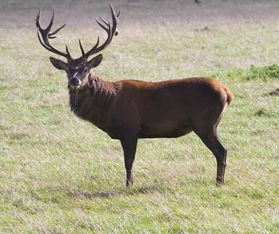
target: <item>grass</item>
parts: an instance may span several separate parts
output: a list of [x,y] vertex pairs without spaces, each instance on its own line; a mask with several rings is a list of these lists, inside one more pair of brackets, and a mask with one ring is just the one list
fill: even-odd
[[[128,3],[123,0],[114,4],[117,9],[122,8],[119,35],[104,52],[104,62],[93,71],[108,81],[127,78],[153,81],[192,76],[209,76],[214,77],[229,86],[235,97],[224,116],[219,130],[220,138],[228,150],[228,165],[226,175],[226,185],[220,188],[214,185],[216,165],[211,153],[194,134],[175,139],[140,140],[134,165],[135,186],[127,191],[124,186],[125,173],[122,152],[119,142],[110,139],[107,135],[90,124],[75,117],[69,110],[65,74],[54,69],[48,61],[50,54],[38,44],[34,28],[34,18],[39,7],[43,9],[42,19],[45,23],[55,5],[51,0],[46,2],[28,1],[23,4],[8,0],[0,3],[0,99],[0,233],[7,233],[165,233],[276,233],[279,228],[278,139],[279,99],[275,91],[279,89],[278,72],[278,36],[279,26],[277,1],[204,1],[200,6],[188,1],[157,1],[152,4],[147,1]],[[65,0],[54,10],[58,12],[55,24],[68,23],[68,28],[61,32],[56,44],[59,48],[66,42],[75,55],[79,55],[77,38],[81,38],[88,49],[99,30],[87,21],[107,11],[106,3],[96,2],[87,6],[87,2],[82,1],[78,8],[75,2]],[[239,12],[235,17],[232,12]]]

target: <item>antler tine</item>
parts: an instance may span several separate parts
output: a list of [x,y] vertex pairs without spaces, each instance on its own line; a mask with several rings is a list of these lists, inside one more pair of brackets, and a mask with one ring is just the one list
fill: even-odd
[[36,26],[38,29],[42,29],[39,23],[40,15],[40,11],[39,9],[38,14],[36,18]]
[[[121,13],[120,10],[116,16],[118,19]],[[118,31],[117,28],[114,35],[117,36],[118,35]]]
[[109,23],[105,20],[103,19],[105,18],[101,17],[100,18],[108,27],[109,25]]
[[57,34],[61,29],[62,29],[67,25],[65,24],[55,30],[54,32],[48,34],[48,38],[53,39],[57,37],[53,35]]
[[67,45],[66,44],[66,49],[67,57],[68,55],[70,59],[72,59]]
[[100,38],[98,35],[97,41],[94,47],[92,48],[93,50],[97,48],[99,44]]
[[110,23],[107,23],[108,28],[103,25],[97,18],[96,21],[100,27],[102,27],[108,34],[110,31],[111,27]]
[[107,38],[103,44],[99,46],[98,47],[99,42],[99,38],[98,36],[98,40],[94,47],[84,54],[83,57],[88,58],[88,57],[101,51],[107,47],[111,42],[113,38],[114,35],[117,35],[116,29],[117,27],[117,19],[120,15],[120,12],[116,15],[112,5],[109,1],[109,3],[111,14],[112,20],[112,24],[101,17],[100,16],[100,20],[98,19],[96,19],[96,21],[100,27],[104,29],[105,30],[107,34]]
[[60,27],[53,32],[50,32],[51,28],[53,24],[54,18],[54,12],[53,12],[51,20],[48,26],[44,29],[41,26],[39,21],[40,19],[40,12],[39,10],[36,20],[36,26],[38,31],[37,32],[38,38],[41,45],[48,50],[54,53],[65,57],[69,60],[72,59],[68,49],[66,45],[66,53],[60,51],[55,48],[50,44],[49,39],[57,38],[54,35],[60,31],[61,29],[65,27],[65,24]]
[[81,43],[81,40],[79,38],[79,44],[82,54],[83,57],[85,54],[83,47]]
[[54,13],[53,11],[51,20],[49,24],[45,30],[49,32],[53,24],[54,17]]

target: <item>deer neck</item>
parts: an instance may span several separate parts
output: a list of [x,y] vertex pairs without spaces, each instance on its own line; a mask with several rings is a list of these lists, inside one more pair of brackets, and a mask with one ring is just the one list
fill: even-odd
[[80,88],[74,88],[69,87],[70,105],[72,111],[79,117],[83,119],[87,120],[91,122],[102,129],[105,128],[107,116],[109,110],[112,103],[115,98],[117,92],[114,83],[105,81],[96,76],[89,74],[85,81],[85,84]]

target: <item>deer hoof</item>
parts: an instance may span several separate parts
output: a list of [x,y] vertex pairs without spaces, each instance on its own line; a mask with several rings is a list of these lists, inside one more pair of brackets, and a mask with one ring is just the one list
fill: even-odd
[[216,186],[220,187],[224,185],[224,181],[219,181],[217,180],[215,184],[216,184]]

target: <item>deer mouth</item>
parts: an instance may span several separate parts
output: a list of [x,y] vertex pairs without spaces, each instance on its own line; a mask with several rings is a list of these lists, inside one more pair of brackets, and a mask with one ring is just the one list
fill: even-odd
[[72,78],[69,83],[70,83],[70,86],[74,88],[77,87],[79,87],[81,84],[81,80],[77,78]]

